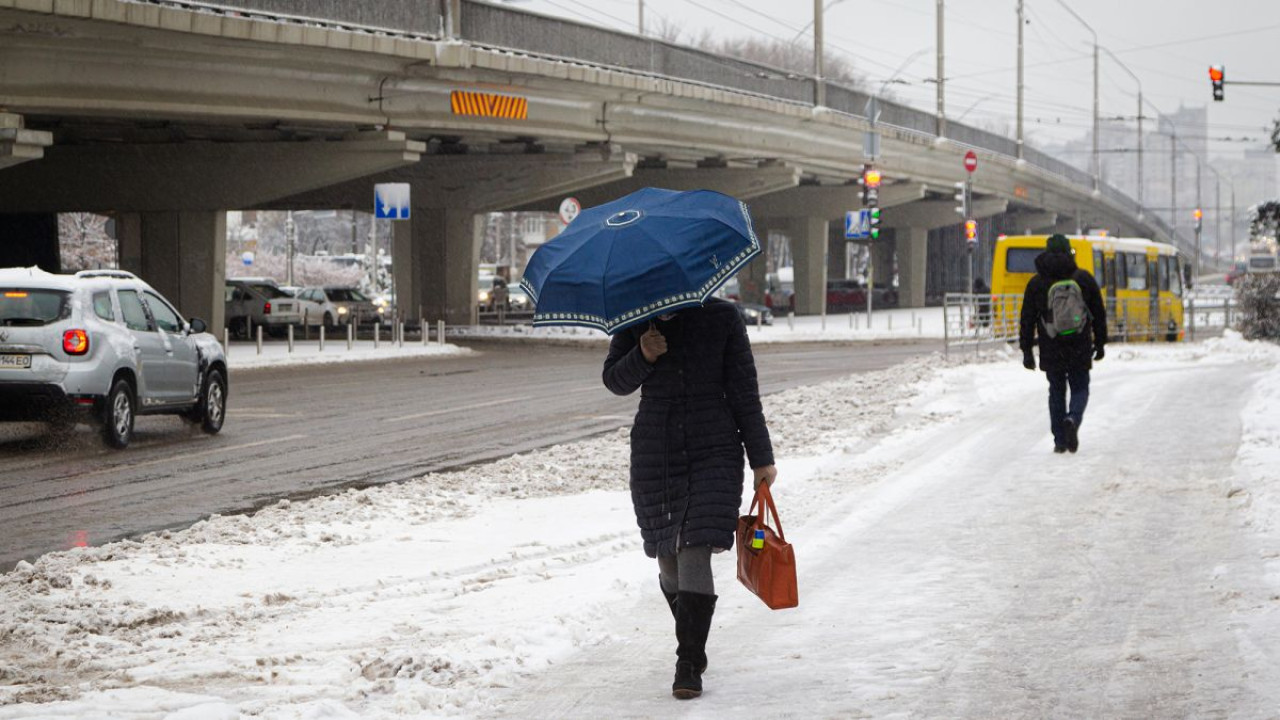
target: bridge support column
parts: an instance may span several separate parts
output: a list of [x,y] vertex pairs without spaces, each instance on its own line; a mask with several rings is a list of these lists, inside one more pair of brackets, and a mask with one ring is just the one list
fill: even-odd
[[763,251],[736,275],[739,280],[739,293],[741,301],[747,303],[763,304],[767,281],[767,244]]
[[416,318],[420,307],[428,323],[441,318],[449,325],[470,325],[478,322],[476,281],[482,235],[475,211],[467,207],[441,208],[413,206],[411,221],[394,223],[393,259],[398,305],[401,315]]
[[894,273],[894,264],[895,248],[892,238],[886,239],[883,234],[880,240],[870,245],[870,252],[871,260],[874,265],[874,280],[878,285],[882,285],[886,288],[892,288]]
[[0,214],[0,267],[24,267],[37,266],[48,272],[57,273],[61,271],[57,214],[53,213],[29,213],[25,214]]
[[226,213],[222,211],[180,211],[175,212],[126,213],[119,216],[119,262],[121,269],[132,272],[154,287],[177,307],[184,318],[198,317],[206,321],[213,332],[218,332],[225,322],[226,232]]
[[786,233],[790,239],[794,270],[795,310],[798,315],[814,315],[823,313],[826,305],[827,252],[828,244],[828,221],[819,218],[802,217],[789,219],[786,225]]
[[899,307],[919,308],[925,306],[927,255],[929,230],[925,228],[905,227],[895,227],[896,248],[899,270]]

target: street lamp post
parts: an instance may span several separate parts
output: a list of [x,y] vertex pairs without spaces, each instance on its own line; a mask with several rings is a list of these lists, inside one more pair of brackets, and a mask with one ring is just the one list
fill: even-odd
[[1024,7],[1024,0],[1017,0],[1017,19],[1018,23],[1017,42],[1017,89],[1016,128],[1016,153],[1019,160],[1024,159],[1024,28],[1025,24]]
[[1138,107],[1137,120],[1137,198],[1139,206],[1139,217],[1143,215],[1144,199],[1144,166],[1143,159],[1144,145],[1143,122],[1144,117],[1143,112],[1143,90],[1140,78],[1134,73],[1108,49],[1103,48],[1112,59],[1127,73],[1134,79],[1138,86],[1137,103]]
[[936,135],[940,138],[946,136],[945,91],[945,59],[944,28],[945,10],[944,6],[945,0],[936,0],[936,28],[937,96],[936,125]]
[[1100,48],[1096,31],[1062,0],[1056,0],[1059,4],[1088,30],[1093,35],[1093,152],[1092,165],[1095,192],[1100,188],[1099,123],[1099,84],[1100,80],[1099,67],[1099,52]]
[[823,60],[824,49],[823,40],[823,23],[824,9],[822,0],[814,0],[814,19],[813,23],[814,37],[814,78],[815,86],[814,99],[815,105],[825,106],[825,86]]

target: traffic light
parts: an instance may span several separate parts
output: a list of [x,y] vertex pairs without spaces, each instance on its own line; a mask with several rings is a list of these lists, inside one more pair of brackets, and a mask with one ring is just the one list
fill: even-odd
[[971,192],[969,182],[955,182],[956,191],[954,197],[957,203],[955,207],[955,212],[963,217],[968,217],[969,213],[969,208],[971,200],[970,196]]
[[1195,208],[1193,212],[1193,216],[1195,221],[1195,228],[1198,232],[1202,227],[1203,211],[1199,208]]
[[877,240],[880,236],[880,229],[881,209],[878,207],[871,207],[869,211],[869,235],[871,240]]
[[863,205],[867,207],[874,207],[878,206],[878,193],[882,178],[881,173],[870,164],[865,164],[863,175],[861,180],[863,188],[862,193]]
[[977,222],[973,219],[966,219],[964,227],[964,231],[965,237],[970,249],[971,250],[977,245]]
[[1224,101],[1224,91],[1225,75],[1224,66],[1211,66],[1209,69],[1209,75],[1212,85],[1213,101]]

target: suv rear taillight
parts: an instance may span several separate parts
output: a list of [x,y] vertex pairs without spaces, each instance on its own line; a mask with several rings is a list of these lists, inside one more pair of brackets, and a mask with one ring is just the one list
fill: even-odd
[[271,314],[271,304],[269,301],[264,304],[264,308],[263,312],[267,315]]
[[83,355],[87,353],[89,349],[89,339],[86,331],[81,329],[71,329],[64,332],[63,339],[63,349],[69,355]]

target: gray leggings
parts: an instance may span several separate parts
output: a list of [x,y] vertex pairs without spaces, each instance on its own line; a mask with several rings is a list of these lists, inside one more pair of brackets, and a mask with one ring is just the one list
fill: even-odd
[[711,595],[715,594],[711,563],[712,548],[708,546],[694,546],[680,549],[675,556],[658,556],[661,586],[666,593],[682,592],[690,592]]

